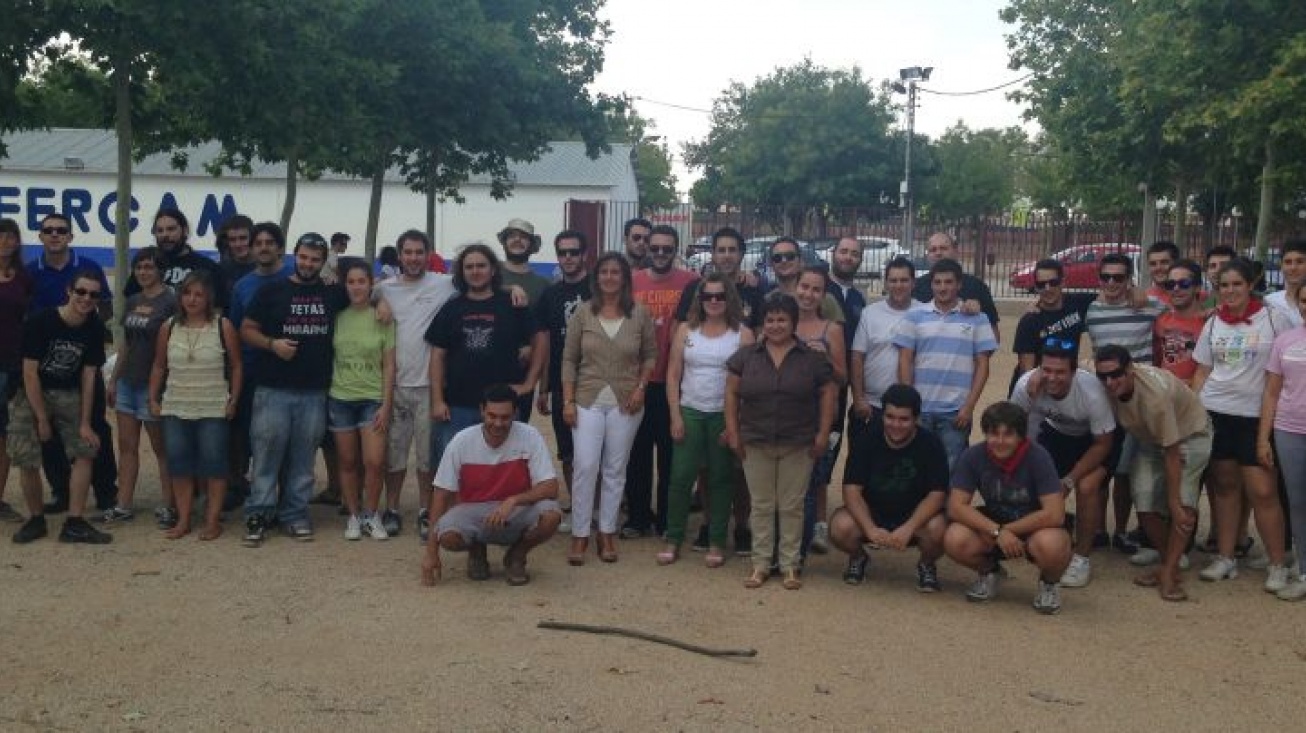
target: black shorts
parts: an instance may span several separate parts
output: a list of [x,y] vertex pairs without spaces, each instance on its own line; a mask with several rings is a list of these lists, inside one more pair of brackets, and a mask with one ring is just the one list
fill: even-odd
[[1240,466],[1256,466],[1260,464],[1257,458],[1256,444],[1259,422],[1259,417],[1237,416],[1208,411],[1213,427],[1213,434],[1210,460],[1236,460]]
[[[1070,436],[1059,432],[1045,422],[1041,425],[1038,441],[1051,455],[1059,476],[1067,476],[1075,465],[1092,446],[1095,440],[1094,435]],[[1101,465],[1106,469],[1108,479],[1113,475],[1115,466],[1118,461],[1124,438],[1124,430],[1117,429],[1113,435],[1111,451]]]

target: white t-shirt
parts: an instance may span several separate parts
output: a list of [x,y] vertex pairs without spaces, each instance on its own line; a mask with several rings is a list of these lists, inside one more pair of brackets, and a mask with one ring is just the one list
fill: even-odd
[[723,334],[713,337],[704,336],[700,329],[693,329],[688,333],[683,352],[683,370],[681,382],[680,405],[708,413],[724,412],[725,391],[727,378],[726,361],[739,349],[740,335],[739,330],[728,330]]
[[1259,415],[1266,368],[1276,335],[1291,330],[1291,325],[1280,315],[1270,308],[1262,308],[1251,319],[1251,324],[1227,324],[1216,315],[1211,317],[1199,335],[1192,357],[1200,364],[1211,367],[1211,372],[1203,386],[1200,396],[1203,404],[1210,411],[1234,416],[1255,417]]
[[927,308],[928,304],[912,300],[906,309],[898,310],[891,307],[887,298],[863,308],[850,350],[864,354],[863,381],[866,405],[878,408],[882,407],[881,396],[886,389],[897,382],[898,350],[893,343],[893,337],[901,321],[910,310]]
[[1303,322],[1301,314],[1295,304],[1288,304],[1286,291],[1281,290],[1270,294],[1264,298],[1265,305],[1272,310],[1283,316],[1295,327],[1302,326]]
[[458,494],[460,503],[476,503],[502,500],[529,491],[534,485],[557,477],[546,442],[537,429],[524,423],[514,422],[508,435],[500,446],[493,448],[486,442],[482,424],[463,429],[450,442],[446,448],[434,479],[434,486]]
[[427,272],[419,281],[408,281],[403,276],[376,284],[377,296],[387,301],[394,315],[396,330],[396,387],[429,387],[429,346],[423,338],[436,314],[445,303],[456,294],[450,275]]
[[1036,400],[1031,400],[1027,390],[1027,385],[1035,371],[1027,372],[1018,380],[1011,394],[1011,401],[1029,412],[1030,437],[1035,437],[1044,420],[1056,431],[1068,436],[1101,435],[1113,432],[1117,425],[1105,390],[1095,375],[1083,369],[1076,369],[1069,393],[1060,400],[1051,397],[1044,389]]

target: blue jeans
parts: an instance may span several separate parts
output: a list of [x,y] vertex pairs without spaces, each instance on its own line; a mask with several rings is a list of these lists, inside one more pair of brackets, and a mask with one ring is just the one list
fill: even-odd
[[[258,515],[266,518],[276,513],[283,525],[303,524],[308,522],[308,504],[314,488],[314,467],[317,451],[326,430],[326,391],[284,389],[259,386],[255,391],[252,410],[251,435],[253,458],[253,481],[244,511],[247,517]],[[276,492],[279,477],[283,477],[283,497],[279,509]]]
[[165,441],[165,450],[168,469],[173,477],[192,477],[202,479],[226,479],[228,475],[228,448],[229,426],[224,418],[183,419],[172,416],[164,416],[162,424]]
[[433,472],[437,471],[445,449],[457,433],[466,428],[480,424],[481,418],[478,408],[461,407],[450,405],[450,421],[431,420],[431,442],[430,467]]
[[954,427],[953,422],[958,414],[957,410],[943,413],[922,413],[918,421],[920,426],[934,434],[942,443],[947,455],[949,471],[954,468],[959,457],[969,445],[970,427],[963,430]]

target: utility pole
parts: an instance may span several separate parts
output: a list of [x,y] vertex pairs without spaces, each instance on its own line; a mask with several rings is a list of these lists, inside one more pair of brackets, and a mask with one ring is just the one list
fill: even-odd
[[900,70],[900,82],[893,83],[891,87],[895,92],[907,94],[907,131],[905,145],[904,177],[900,186],[900,204],[903,214],[903,236],[902,247],[915,255],[914,244],[915,239],[914,226],[914,193],[912,187],[911,171],[918,83],[929,80],[933,67],[914,66]]

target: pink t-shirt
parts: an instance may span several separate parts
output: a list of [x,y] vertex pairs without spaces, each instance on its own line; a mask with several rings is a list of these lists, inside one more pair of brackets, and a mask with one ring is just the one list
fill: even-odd
[[1275,429],[1298,434],[1306,434],[1306,327],[1297,327],[1283,333],[1275,339],[1266,371],[1284,377],[1274,423]]

